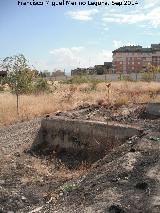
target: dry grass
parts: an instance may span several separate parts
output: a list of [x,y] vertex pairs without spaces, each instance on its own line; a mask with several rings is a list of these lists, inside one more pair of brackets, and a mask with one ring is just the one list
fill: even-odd
[[[107,91],[106,83],[98,83],[96,90],[92,90],[92,84],[69,85],[64,84],[52,85],[56,89],[54,93],[49,94],[29,95],[24,95],[20,96],[19,115],[17,115],[16,110],[16,96],[8,92],[2,93],[0,95],[0,125],[7,125],[18,121],[22,121],[26,120],[49,113],[71,109],[81,104],[86,103],[99,103],[108,104]],[[152,101],[160,101],[160,83],[154,82],[112,82],[110,90],[110,104],[115,104],[119,106],[130,103],[146,103]]]

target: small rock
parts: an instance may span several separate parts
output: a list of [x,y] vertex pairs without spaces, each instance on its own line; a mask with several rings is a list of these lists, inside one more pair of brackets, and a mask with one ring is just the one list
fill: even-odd
[[5,184],[5,180],[0,180],[0,185],[1,185]]
[[35,213],[40,211],[43,207],[42,205],[42,207],[38,207],[35,209],[27,213]]
[[126,211],[122,209],[119,205],[111,205],[109,209],[108,209],[110,213],[126,213]]
[[120,184],[124,184],[128,183],[128,180],[124,179],[125,180],[120,180],[119,182]]
[[20,153],[18,152],[16,152],[15,154],[14,152],[14,156],[19,157],[20,157]]
[[24,196],[21,197],[22,201],[26,201],[28,199]]
[[138,189],[143,190],[147,189],[148,188],[148,184],[145,182],[140,182],[138,183],[137,183],[135,187]]
[[59,196],[63,196],[63,192],[60,192]]

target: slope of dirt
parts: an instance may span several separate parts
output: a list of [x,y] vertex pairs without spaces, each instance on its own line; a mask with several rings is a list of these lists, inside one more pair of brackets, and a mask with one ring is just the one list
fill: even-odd
[[145,130],[143,137],[133,137],[124,144],[111,152],[111,153],[89,167],[85,163],[76,170],[67,168],[54,154],[51,156],[36,156],[32,155],[28,152],[37,134],[40,124],[40,118],[28,122],[20,123],[0,129],[0,148],[1,152],[0,159],[0,212],[59,212],[100,212],[110,212],[115,213],[134,212],[160,213],[160,119],[153,120],[149,119],[142,119],[141,116],[144,111],[144,105],[139,106],[133,105],[127,108],[125,106],[116,109],[93,105],[92,106],[86,105],[65,113],[60,112],[56,115],[62,115],[76,119],[86,119],[101,120],[105,121],[110,120],[123,123],[140,125]]
[[[88,175],[81,180],[78,180],[75,184],[79,185],[76,190],[71,191],[69,195],[64,194],[63,199],[60,203],[63,205],[65,212],[85,212],[152,212],[157,213],[160,211],[160,163],[159,153],[160,151],[160,146],[157,142],[149,140],[150,136],[148,135],[133,143],[135,145],[131,147],[130,143],[126,144],[122,146],[118,149],[114,151],[96,164]],[[159,137],[156,133],[150,135],[155,135]]]

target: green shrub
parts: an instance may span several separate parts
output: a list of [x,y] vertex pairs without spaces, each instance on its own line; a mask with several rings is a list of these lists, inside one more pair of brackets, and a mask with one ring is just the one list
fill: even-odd
[[153,80],[154,80],[153,75],[153,73],[151,72],[145,72],[147,73],[142,73],[141,80],[141,81],[145,81],[149,82]]
[[67,192],[67,193],[77,189],[78,187],[78,185],[76,184],[66,184],[62,186],[61,189],[63,192]]
[[0,84],[0,92],[3,92],[4,90],[4,86]]
[[49,91],[49,84],[48,86],[47,80],[41,77],[40,78],[39,77],[35,83],[34,87],[34,91],[36,92],[45,92]]
[[93,85],[91,86],[94,90],[96,86],[96,85],[101,82],[103,82],[102,80],[94,79],[95,78],[90,78],[90,76],[86,75],[76,75],[78,76],[73,76],[71,79],[63,81],[60,83],[73,84],[81,84],[86,83],[90,83]]
[[89,83],[89,79],[88,76],[84,75],[76,75],[78,76],[73,76],[71,79],[63,81],[62,83],[71,84],[76,84]]
[[132,81],[130,82],[134,81],[132,77],[130,76],[132,75],[122,75],[121,78],[121,80],[126,81]]

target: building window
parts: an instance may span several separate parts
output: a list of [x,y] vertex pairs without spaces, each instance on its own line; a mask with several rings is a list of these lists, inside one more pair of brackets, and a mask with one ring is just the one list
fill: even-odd
[[134,65],[134,62],[132,62],[132,65]]
[[140,64],[140,62],[137,63]]

